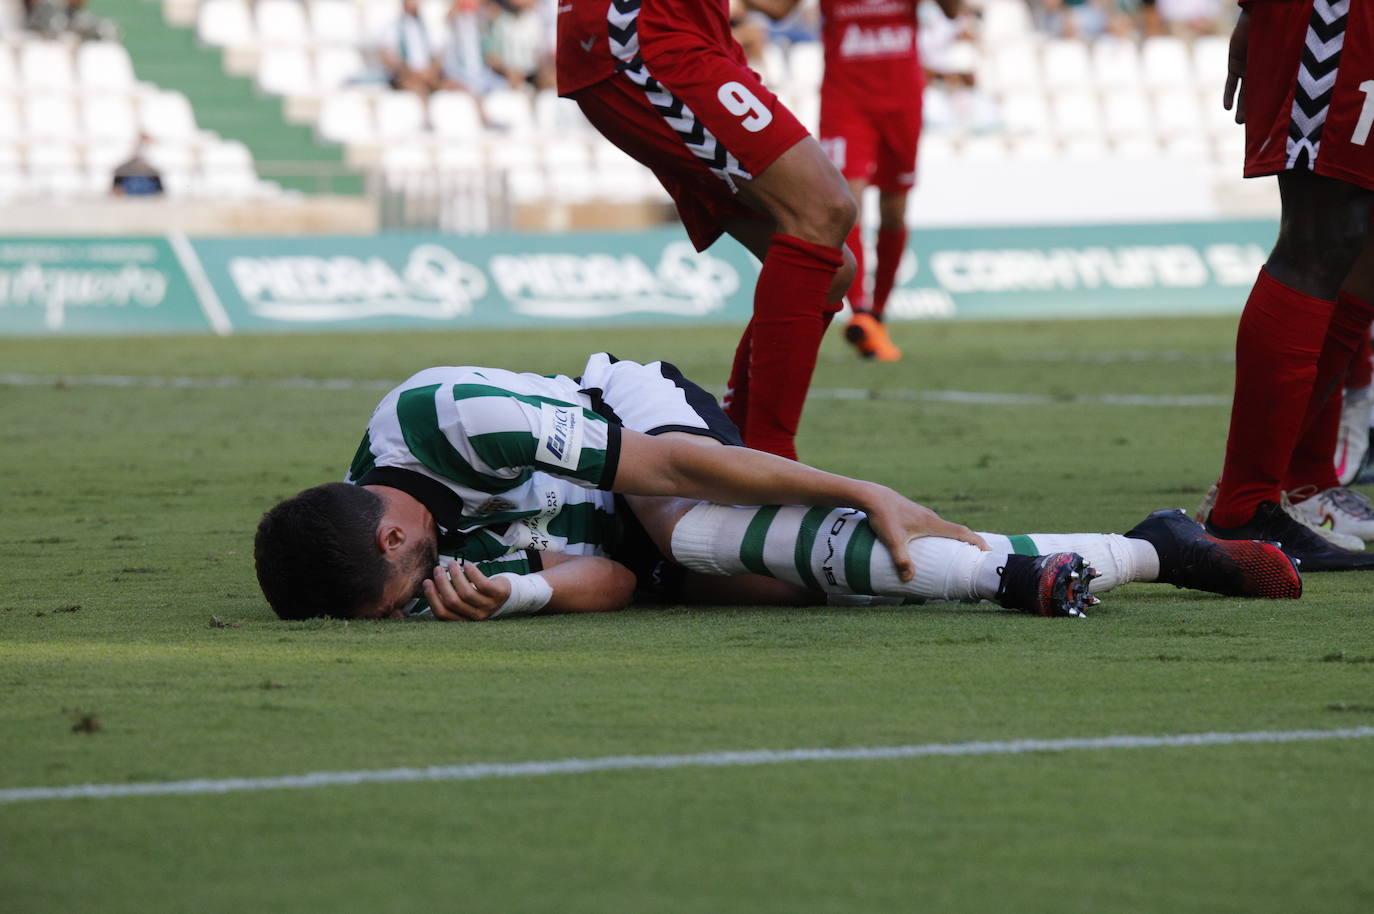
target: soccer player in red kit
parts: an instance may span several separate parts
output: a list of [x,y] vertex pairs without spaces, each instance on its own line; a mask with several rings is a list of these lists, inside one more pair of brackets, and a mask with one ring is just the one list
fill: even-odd
[[[915,182],[917,151],[922,122],[922,95],[925,83],[916,37],[918,0],[820,0],[825,67],[821,89],[820,142],[847,180],[857,201],[871,183],[879,192],[879,225],[876,235],[876,259],[872,295],[867,294],[861,226],[856,222],[846,241],[856,260],[856,276],[847,296],[854,313],[845,335],[864,357],[893,362],[902,356],[883,326],[883,316],[907,242],[906,214],[908,194]],[[793,12],[800,0],[746,0],[750,5],[777,19]],[[954,19],[961,12],[964,0],[936,0],[944,13]]]
[[1330,500],[1339,489],[1332,462],[1343,384],[1354,359],[1368,340],[1374,315],[1374,235],[1369,228],[1374,195],[1374,6],[1365,0],[1241,0],[1243,11],[1233,34],[1224,103],[1246,127],[1245,176],[1277,175],[1283,208],[1279,237],[1251,292],[1237,330],[1235,390],[1223,472],[1206,526],[1219,538],[1277,540],[1310,571],[1374,569],[1374,555],[1337,548],[1302,523],[1304,502],[1285,512],[1284,505],[1312,491]]
[[697,250],[704,250],[725,231],[762,260],[751,319],[736,350],[725,400],[727,411],[748,446],[796,459],[794,439],[821,340],[853,277],[853,259],[845,255],[844,241],[855,220],[856,206],[844,180],[809,133],[752,71],[730,29],[728,0],[560,0],[558,10],[557,80],[560,94],[575,100],[594,127],[621,149],[651,169],[674,199],[683,223]]

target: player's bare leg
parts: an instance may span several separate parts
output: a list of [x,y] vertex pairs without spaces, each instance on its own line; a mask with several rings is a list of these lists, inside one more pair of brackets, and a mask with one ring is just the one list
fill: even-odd
[[844,240],[856,218],[856,206],[844,180],[814,139],[808,136],[792,146],[754,179],[738,181],[740,199],[767,219],[733,221],[723,227],[764,262],[755,291],[754,314],[737,347],[725,406],[749,446],[795,459],[795,436],[823,334],[853,276],[853,259],[844,249]]
[[902,191],[879,190],[879,224],[877,232],[876,259],[872,297],[863,308],[855,304],[855,314],[846,330],[846,337],[864,357],[882,361],[898,361],[902,352],[891,341],[883,321],[886,305],[895,282],[896,274],[906,247],[907,233],[905,223],[907,191]]
[[[1289,522],[1279,507],[1284,484],[1293,484],[1290,467],[1309,417],[1318,415],[1325,400],[1318,383],[1319,366],[1339,294],[1364,255],[1374,194],[1355,185],[1303,171],[1287,171],[1278,175],[1283,211],[1279,239],[1251,294],[1238,329],[1236,349],[1236,382],[1224,469],[1208,525],[1215,534],[1231,538],[1280,540],[1312,570],[1374,567],[1374,558],[1339,551],[1305,528]],[[1327,370],[1335,365],[1334,353]]]

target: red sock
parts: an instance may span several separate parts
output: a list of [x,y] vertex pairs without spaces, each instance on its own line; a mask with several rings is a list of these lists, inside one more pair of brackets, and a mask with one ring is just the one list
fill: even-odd
[[1282,481],[1299,436],[1316,375],[1317,366],[1334,302],[1313,298],[1288,288],[1262,269],[1239,322],[1236,346],[1236,381],[1224,464],[1217,502],[1210,517],[1218,527],[1236,527],[1250,520],[1261,501],[1277,501]]
[[796,460],[794,440],[828,316],[839,307],[828,302],[829,289],[844,259],[841,250],[781,234],[773,234],[755,290],[754,316],[751,322],[747,396],[742,430],[745,444]]
[[1346,387],[1357,389],[1367,387],[1374,383],[1374,355],[1371,351],[1371,340],[1369,335],[1365,335],[1361,341],[1361,346],[1352,361],[1346,381]]
[[742,434],[747,421],[749,384],[749,370],[753,325],[752,319],[746,327],[737,346],[722,404],[724,411]]
[[866,276],[864,258],[864,252],[860,225],[857,220],[846,239],[846,244],[855,258],[856,264],[855,277],[846,295],[851,307],[855,312],[869,310],[870,304],[866,291]]
[[897,272],[905,252],[908,235],[907,229],[903,226],[897,229],[879,228],[877,235],[876,250],[876,262],[872,311],[877,318],[882,318],[891,292],[894,286]]
[[1333,461],[1339,431],[1344,389],[1348,384],[1351,367],[1368,349],[1371,325],[1374,321],[1374,307],[1342,291],[1331,316],[1316,370],[1316,375],[1299,438],[1282,484],[1284,490],[1291,491],[1311,485],[1319,492],[1339,485]]

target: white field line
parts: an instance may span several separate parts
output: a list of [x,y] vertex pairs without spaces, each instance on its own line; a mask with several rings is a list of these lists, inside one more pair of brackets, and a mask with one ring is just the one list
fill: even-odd
[[[1062,395],[892,388],[812,388],[807,396],[815,399],[893,401],[1002,406],[1047,406],[1073,404],[1160,407],[1224,407],[1230,405],[1231,397],[1211,394],[1181,395],[1119,394],[1109,393]],[[340,378],[326,379],[298,378],[258,379],[228,376],[217,377],[0,373],[0,386],[21,387],[79,387],[185,389],[267,389],[357,391],[389,391],[399,381]]]
[[276,777],[215,779],[0,789],[0,805],[30,801],[90,798],[97,799],[160,795],[195,795],[374,784],[478,780],[616,771],[755,766],[808,762],[863,762],[922,758],[1012,755],[1041,752],[1096,751],[1120,749],[1187,748],[1244,744],[1273,744],[1374,738],[1374,725],[1343,729],[1201,733],[1164,735],[1127,735],[1087,738],[925,744],[873,747],[732,751],[677,755],[616,756],[505,763],[486,763],[377,770],[322,772]]

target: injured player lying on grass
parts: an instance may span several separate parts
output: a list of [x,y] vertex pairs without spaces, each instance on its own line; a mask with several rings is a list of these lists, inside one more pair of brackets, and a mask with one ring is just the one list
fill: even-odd
[[429,368],[386,395],[374,411],[345,482],[316,485],[265,513],[254,544],[258,580],[270,604],[280,617],[400,618],[422,601],[436,618],[478,620],[539,612],[609,611],[624,607],[638,590],[666,601],[759,604],[981,601],[1045,616],[1076,616],[1094,601],[1089,582],[1100,592],[1132,581],[1156,581],[1233,596],[1295,598],[1302,592],[1297,566],[1273,543],[1215,540],[1182,512],[1156,512],[1126,534],[977,534],[878,484],[845,477],[741,446],[737,432],[712,397],[667,363],[640,364],[596,353],[578,379],[483,368]]

